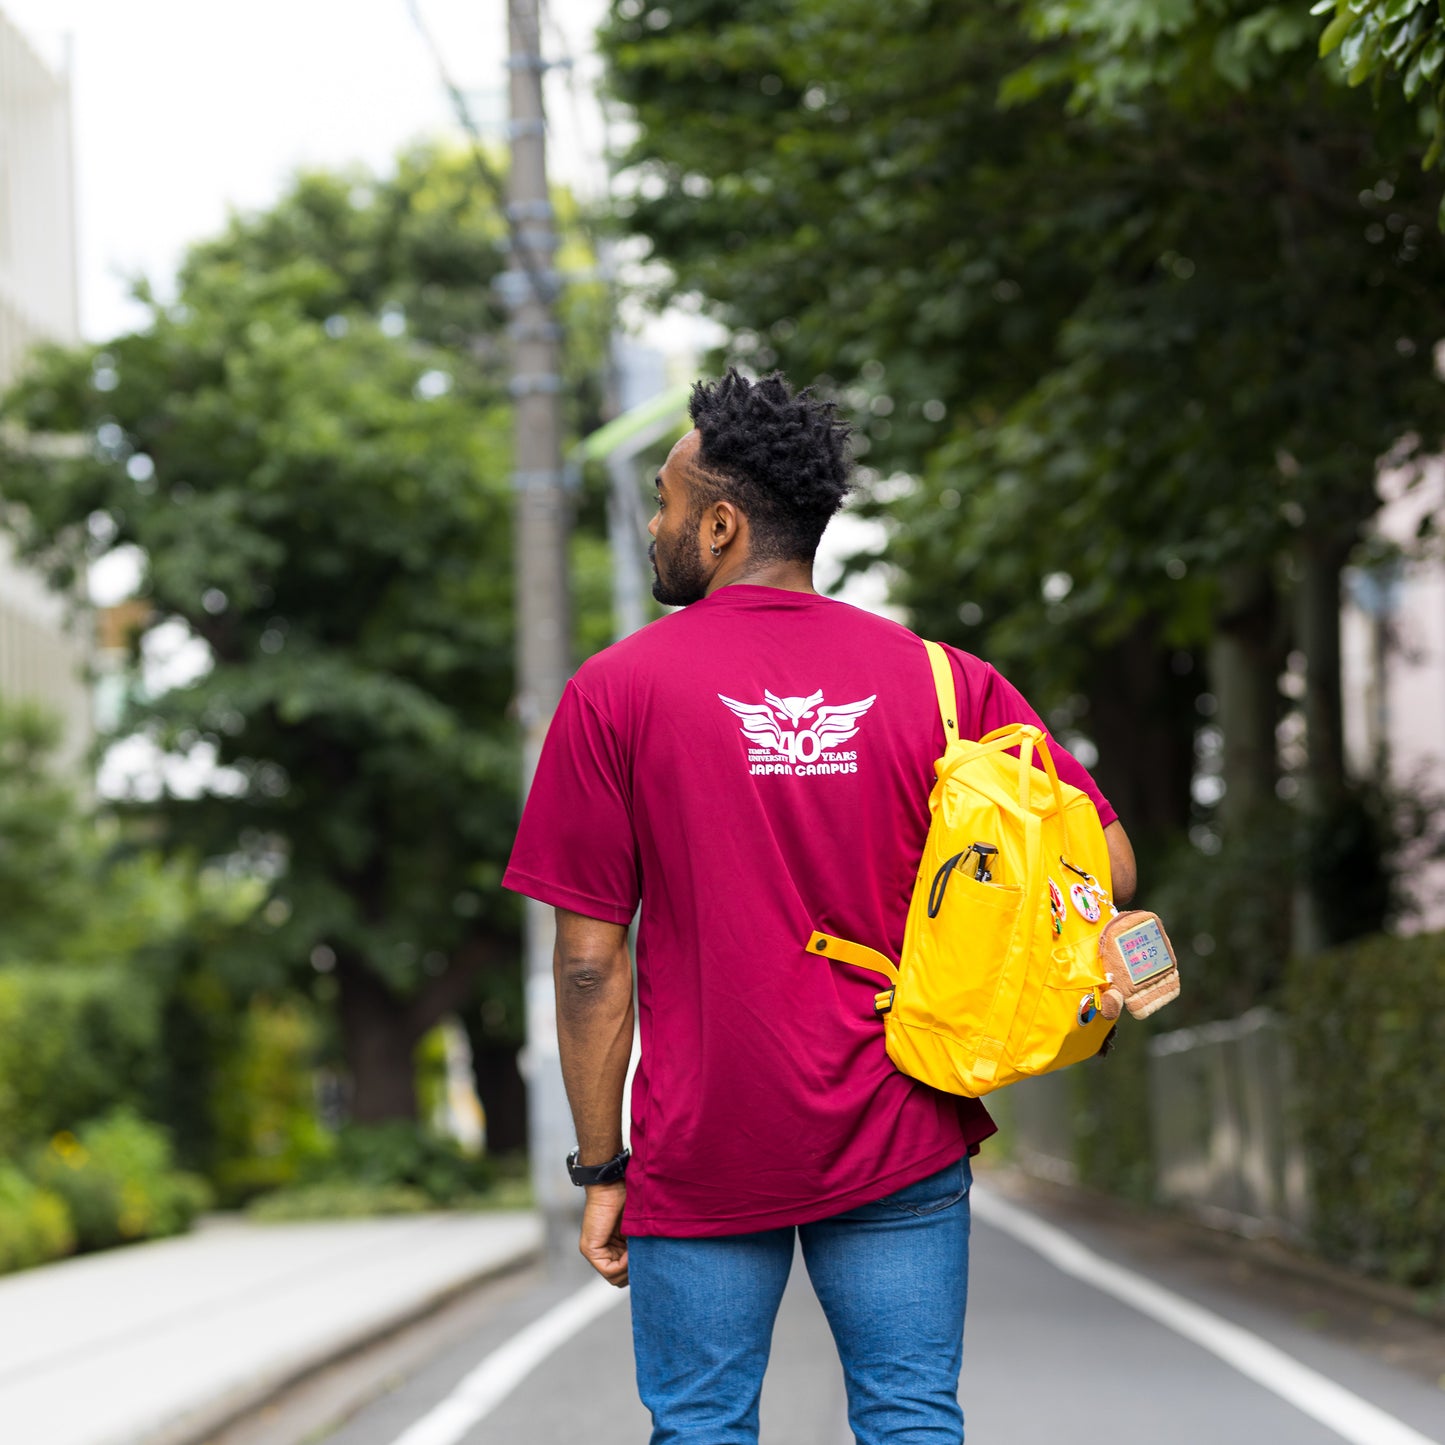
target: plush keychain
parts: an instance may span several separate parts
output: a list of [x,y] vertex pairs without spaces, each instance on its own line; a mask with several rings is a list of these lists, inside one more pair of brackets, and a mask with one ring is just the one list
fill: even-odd
[[1100,937],[1100,954],[1109,986],[1102,995],[1099,1008],[1106,1019],[1117,1019],[1125,1006],[1134,1018],[1147,1018],[1178,996],[1180,988],[1176,956],[1158,915],[1141,909],[1119,912],[1106,925]]

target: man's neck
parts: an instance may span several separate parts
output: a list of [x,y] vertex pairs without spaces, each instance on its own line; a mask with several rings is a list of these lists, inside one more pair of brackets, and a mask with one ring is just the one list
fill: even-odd
[[752,585],[810,594],[816,594],[811,563],[794,560],[757,562],[746,560],[735,566],[725,565],[720,567],[708,585],[707,596],[728,585]]

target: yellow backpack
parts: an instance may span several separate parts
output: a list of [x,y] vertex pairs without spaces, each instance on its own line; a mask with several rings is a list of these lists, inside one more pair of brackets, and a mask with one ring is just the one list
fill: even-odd
[[858,943],[814,931],[809,950],[882,974],[891,984],[874,1001],[884,1020],[887,1054],[901,1071],[943,1091],[973,1097],[1097,1054],[1111,1026],[1099,1010],[1107,983],[1098,944],[1113,912],[1109,854],[1097,811],[1088,795],[1059,780],[1043,732],[1032,725],[1005,726],[976,741],[959,739],[953,674],[941,646],[926,642],[947,741],[930,799],[932,820],[912,896],[900,962]]

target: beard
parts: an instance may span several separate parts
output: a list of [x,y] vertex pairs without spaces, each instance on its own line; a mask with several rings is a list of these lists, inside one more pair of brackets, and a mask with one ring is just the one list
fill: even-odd
[[706,595],[708,577],[703,567],[700,555],[670,550],[665,554],[665,570],[658,561],[656,541],[649,545],[648,557],[654,571],[653,597],[664,606],[684,607],[700,600]]

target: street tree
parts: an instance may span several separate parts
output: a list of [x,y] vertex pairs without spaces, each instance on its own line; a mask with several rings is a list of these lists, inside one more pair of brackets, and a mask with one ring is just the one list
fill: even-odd
[[[1101,780],[1127,816],[1161,837],[1198,816],[1191,790],[1202,708],[1225,735],[1225,819],[1237,833],[1276,796],[1277,678],[1287,652],[1307,653],[1308,793],[1320,817],[1343,795],[1337,624],[1340,571],[1373,514],[1379,458],[1411,463],[1439,444],[1433,345],[1442,332],[1444,263],[1429,186],[1399,143],[1409,120],[1397,107],[1388,136],[1368,98],[1338,85],[1317,65],[1314,23],[1287,6],[1042,5],[981,13],[973,6],[912,3],[877,13],[851,0],[797,0],[783,7],[678,4],[657,12],[620,0],[604,38],[615,90],[636,113],[631,215],[680,291],[697,292],[733,332],[733,354],[831,384],[856,418],[904,600],[923,629],[985,649],[1061,705],[1057,719],[1099,739]],[[1337,927],[1370,926],[1364,911]]]
[[[162,844],[243,868],[268,886],[242,940],[260,976],[280,962],[334,1003],[355,1120],[413,1116],[413,1047],[442,1017],[489,999],[515,1014],[518,918],[497,885],[516,817],[510,570],[510,425],[502,309],[492,284],[504,264],[505,227],[466,155],[426,149],[404,157],[393,175],[303,175],[270,211],[233,218],[223,235],[190,251],[171,301],[140,288],[146,324],[103,345],[43,351],[4,408],[23,436],[3,457],[6,520],[23,554],[67,588],[95,561],[125,552],[137,570],[137,621],[127,659],[128,701],[116,735],[147,738],[161,762],[124,802],[150,819]],[[570,302],[597,351],[602,307],[585,291]],[[23,437],[50,433],[86,437],[84,449],[25,445]],[[493,1143],[521,1143],[517,1119],[493,1110]],[[514,1056],[520,1025],[492,1009],[493,1033]],[[596,393],[579,384],[573,405],[586,414]]]
[[151,853],[130,846],[116,826],[97,823],[81,792],[55,758],[63,735],[59,719],[34,702],[0,700],[0,914],[6,921],[0,936],[0,965],[89,968],[123,963],[141,950],[173,936],[190,922],[192,881],[185,866],[167,867]]
[[[1445,10],[1427,0],[1318,0],[1310,12],[1325,24],[1318,41],[1322,57],[1338,56],[1340,71],[1350,85],[1371,85],[1375,94],[1395,85],[1405,100],[1416,104],[1429,141],[1422,163],[1427,168],[1437,166],[1445,149]],[[1445,226],[1445,203],[1440,216]]]

